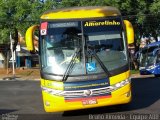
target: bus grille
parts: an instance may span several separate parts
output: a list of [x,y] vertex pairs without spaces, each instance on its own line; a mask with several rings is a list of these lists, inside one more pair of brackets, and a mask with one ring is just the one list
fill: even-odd
[[112,86],[110,86],[108,87],[99,88],[95,89],[83,90],[67,91],[57,90],[49,88],[43,87],[41,87],[43,91],[53,95],[62,96],[66,97],[67,99],[67,97],[72,98],[82,97],[93,96],[103,95],[107,93],[110,93],[114,90]]

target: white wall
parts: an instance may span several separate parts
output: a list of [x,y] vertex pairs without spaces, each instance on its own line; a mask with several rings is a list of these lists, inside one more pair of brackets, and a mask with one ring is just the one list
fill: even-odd
[[0,68],[3,68],[3,62],[1,61],[4,61],[4,55],[3,57],[2,53],[0,53]]

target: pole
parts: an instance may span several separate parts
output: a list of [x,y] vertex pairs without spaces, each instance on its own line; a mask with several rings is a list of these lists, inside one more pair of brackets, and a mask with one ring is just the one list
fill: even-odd
[[9,74],[9,51],[7,51],[7,74]]
[[15,57],[13,49],[13,41],[12,36],[10,31],[10,40],[11,46],[10,47],[12,55],[12,70],[13,78],[15,78],[15,71],[14,58]]

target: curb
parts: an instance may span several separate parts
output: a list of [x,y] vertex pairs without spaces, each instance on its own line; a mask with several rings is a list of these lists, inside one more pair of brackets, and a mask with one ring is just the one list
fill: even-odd
[[40,81],[40,78],[32,78],[28,79],[30,78],[17,77],[18,78],[14,77],[16,78],[12,77],[2,77],[4,78],[0,78],[0,81]]
[[28,80],[24,79],[26,80],[22,79],[21,80],[17,79],[14,79],[8,80],[0,79],[0,81],[40,81],[40,79],[35,79],[29,80],[27,79]]

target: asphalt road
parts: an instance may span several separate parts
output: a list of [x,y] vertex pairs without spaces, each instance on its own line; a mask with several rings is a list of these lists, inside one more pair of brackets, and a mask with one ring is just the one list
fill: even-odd
[[[42,102],[40,86],[40,82],[38,81],[0,81],[0,120],[9,120],[10,117],[13,120],[67,120],[99,120],[103,120],[107,119],[114,120],[124,119],[129,120],[160,120],[160,78],[157,78],[151,77],[149,78],[136,78],[132,79],[132,84],[133,98],[131,103],[126,105],[119,105],[107,107],[104,107],[89,109],[72,111],[55,113],[45,113]],[[9,119],[4,119],[7,118]]]

